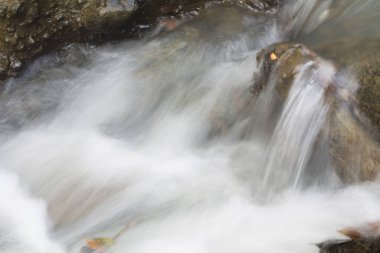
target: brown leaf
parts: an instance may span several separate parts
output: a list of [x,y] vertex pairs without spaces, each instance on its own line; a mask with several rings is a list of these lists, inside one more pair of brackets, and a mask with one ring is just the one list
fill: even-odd
[[362,233],[357,230],[356,228],[349,227],[345,228],[337,231],[340,233],[348,237],[353,240],[357,240],[363,238],[363,237]]

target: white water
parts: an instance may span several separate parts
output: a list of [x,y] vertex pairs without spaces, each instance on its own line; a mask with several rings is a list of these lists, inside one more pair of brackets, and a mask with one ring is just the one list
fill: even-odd
[[[47,57],[37,62],[20,79],[9,82],[0,102],[1,125],[0,173],[0,252],[34,252],[38,253],[77,252],[90,236],[113,236],[124,224],[134,223],[108,252],[293,252],[319,252],[314,244],[327,239],[342,237],[335,231],[345,226],[380,219],[380,186],[376,183],[347,187],[341,187],[324,153],[314,145],[325,122],[328,106],[323,100],[323,88],[316,83],[318,72],[300,71],[285,103],[279,104],[274,87],[269,87],[258,99],[253,99],[248,90],[256,64],[256,51],[282,38],[272,22],[245,16],[238,12],[218,10],[223,14],[211,13],[176,31],[147,41],[122,43],[97,49],[72,47],[60,55]],[[255,25],[267,29],[251,29]]]

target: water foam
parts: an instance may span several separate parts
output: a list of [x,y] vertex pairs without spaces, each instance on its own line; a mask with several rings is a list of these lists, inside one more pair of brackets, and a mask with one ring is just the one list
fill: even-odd
[[[317,79],[304,73],[297,78],[285,105],[279,111],[273,103],[274,89],[255,100],[248,90],[255,67],[257,50],[281,39],[272,21],[264,21],[238,13],[232,16],[238,27],[222,25],[231,21],[221,16],[213,16],[213,22],[202,16],[202,22],[182,25],[176,32],[158,36],[142,43],[130,42],[98,49],[69,48],[66,55],[58,60],[52,56],[36,63],[24,77],[9,84],[5,101],[1,110],[4,117],[1,125],[3,142],[0,147],[0,162],[5,170],[15,174],[34,196],[25,195],[7,174],[0,175],[0,179],[18,194],[10,196],[5,194],[7,206],[0,206],[0,213],[9,218],[20,210],[22,218],[7,226],[17,235],[12,247],[25,244],[30,252],[61,252],[48,237],[48,232],[69,252],[77,252],[85,243],[83,239],[94,236],[111,236],[125,224],[134,223],[128,232],[122,235],[110,252],[279,252],[318,252],[314,243],[333,237],[339,238],[336,230],[344,226],[379,218],[379,186],[375,183],[338,190],[325,184],[320,187],[313,182],[305,188],[292,187],[304,180],[300,175],[305,168],[318,133],[323,125],[326,108],[322,102],[322,88],[311,84]],[[266,193],[275,190],[263,203],[254,195],[256,181]],[[49,232],[43,204],[35,202],[35,198],[45,201],[49,217],[54,225]],[[19,235],[16,229],[25,227],[37,229]],[[28,91],[33,88],[44,93],[46,100],[40,100],[41,93]],[[260,29],[251,29],[255,22]]]

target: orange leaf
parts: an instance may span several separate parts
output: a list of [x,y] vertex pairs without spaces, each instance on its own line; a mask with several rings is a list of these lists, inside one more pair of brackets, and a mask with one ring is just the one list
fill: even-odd
[[97,242],[93,240],[87,240],[86,242],[88,247],[94,250],[101,250],[103,247],[103,245],[102,245]]

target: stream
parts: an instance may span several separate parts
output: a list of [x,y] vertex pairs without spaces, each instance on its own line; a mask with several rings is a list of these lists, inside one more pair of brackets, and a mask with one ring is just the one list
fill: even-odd
[[[201,15],[169,32],[155,32],[138,41],[124,41],[99,47],[84,45],[70,45],[60,52],[42,57],[32,64],[19,78],[8,81],[0,98],[0,251],[6,253],[77,253],[90,237],[111,237],[128,225],[127,229],[106,253],[188,253],[241,253],[252,252],[315,253],[320,251],[315,244],[330,239],[345,238],[336,231],[344,227],[380,219],[380,184],[376,182],[346,186],[340,181],[329,158],[327,143],[322,134],[331,108],[324,98],[324,90],[318,83],[321,75],[329,75],[329,61],[323,62],[313,71],[305,64],[295,79],[285,101],[280,102],[274,86],[270,84],[260,96],[254,97],[249,90],[254,73],[259,71],[256,56],[261,49],[288,38],[289,34],[274,19],[253,16],[239,9],[219,7],[206,10]],[[320,34],[316,31],[313,37],[323,41]],[[300,17],[293,27],[306,20]]]

